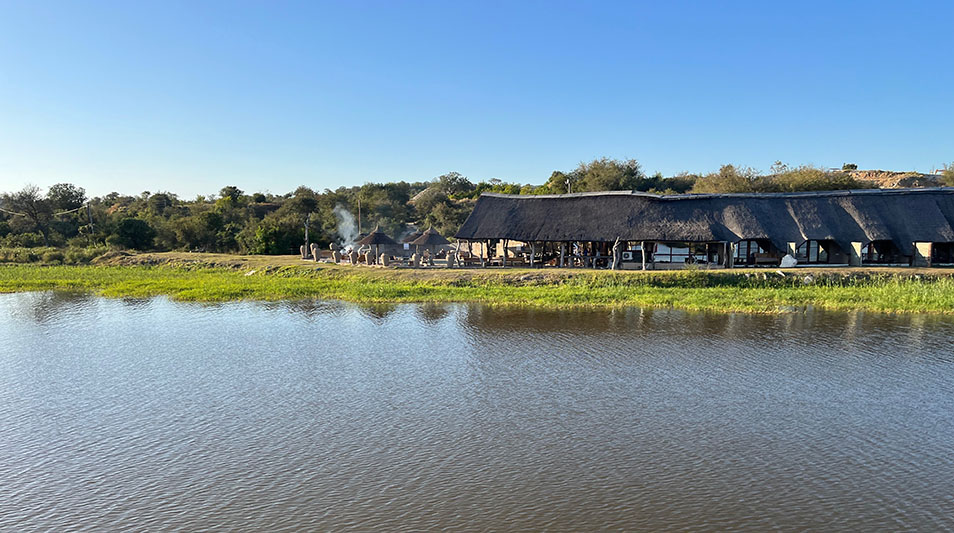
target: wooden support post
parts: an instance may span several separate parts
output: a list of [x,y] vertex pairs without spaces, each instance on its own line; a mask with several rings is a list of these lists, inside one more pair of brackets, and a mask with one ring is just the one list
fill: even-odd
[[641,262],[642,270],[645,271],[646,269],[647,264],[646,257],[646,245],[645,241],[641,241],[640,245],[641,251]]
[[532,268],[534,267],[535,263],[535,242],[531,242],[530,266]]
[[507,266],[508,250],[508,245],[509,241],[505,238],[502,242],[503,246],[503,251],[502,266],[505,267]]
[[565,265],[565,253],[566,243],[561,241],[560,245],[560,249],[559,264],[560,268],[563,268]]

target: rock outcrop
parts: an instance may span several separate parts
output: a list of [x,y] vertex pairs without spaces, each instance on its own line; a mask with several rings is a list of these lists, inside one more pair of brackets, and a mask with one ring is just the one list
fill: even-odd
[[904,188],[937,187],[943,185],[941,176],[936,174],[923,174],[915,172],[902,172],[878,170],[854,170],[846,172],[852,177],[860,181],[869,182],[876,187],[881,188]]

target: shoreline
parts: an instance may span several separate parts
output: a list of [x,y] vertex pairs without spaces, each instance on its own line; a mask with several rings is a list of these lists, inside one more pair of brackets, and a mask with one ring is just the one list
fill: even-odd
[[107,297],[140,297],[165,296],[182,301],[217,302],[236,300],[278,301],[283,300],[325,299],[361,303],[415,303],[438,302],[480,303],[503,307],[609,308],[631,307],[680,309],[688,311],[761,313],[796,313],[809,307],[839,311],[861,310],[888,313],[954,314],[954,275],[949,271],[907,271],[864,269],[839,269],[639,271],[599,271],[575,269],[432,269],[424,270],[362,267],[306,262],[292,256],[227,256],[223,254],[194,254],[168,253],[112,256],[87,266],[23,264],[0,264],[0,292],[55,291],[87,292]]

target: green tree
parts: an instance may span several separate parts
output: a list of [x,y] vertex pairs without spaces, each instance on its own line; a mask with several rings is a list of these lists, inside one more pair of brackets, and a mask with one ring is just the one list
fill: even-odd
[[545,184],[551,193],[558,194],[562,194],[576,192],[579,188],[579,182],[581,178],[581,174],[574,172],[566,173],[559,171],[553,171]]
[[586,163],[581,163],[578,168],[573,171],[578,177],[573,182],[579,181],[581,190],[588,191],[635,190],[647,190],[651,188],[645,183],[646,179],[641,169],[641,165],[634,159],[622,160],[610,159],[605,157]]
[[416,197],[414,206],[418,214],[418,219],[423,220],[440,205],[449,205],[451,201],[448,195],[442,190],[435,188],[429,188],[421,193]]
[[234,204],[238,204],[239,200],[240,200],[244,193],[242,190],[235,186],[230,185],[222,188],[219,193],[221,198],[230,198]]
[[270,214],[253,226],[248,226],[237,236],[243,250],[251,254],[277,255],[293,253],[302,244],[304,237],[304,230],[300,218],[288,214],[282,215],[277,212]]
[[305,186],[299,186],[294,192],[291,198],[284,203],[282,209],[288,212],[292,212],[300,216],[302,219],[316,210],[318,203],[317,194],[311,189]]
[[437,178],[437,187],[449,196],[456,197],[461,197],[469,195],[475,189],[475,185],[468,179],[462,175],[456,172],[450,172]]
[[[7,194],[2,197],[0,203],[4,209],[17,213],[26,224],[23,230],[35,231],[41,234],[45,246],[50,246],[50,224],[53,214],[53,206],[51,202],[40,194],[40,189],[33,185],[28,185],[19,191],[11,194]],[[18,221],[16,216],[13,221]]]
[[162,216],[167,214],[167,210],[174,206],[177,201],[177,196],[174,194],[166,192],[162,192],[154,194],[145,193],[143,194],[148,195],[146,202],[147,209],[153,214]]
[[66,211],[79,208],[85,203],[87,199],[85,189],[81,188],[69,183],[60,183],[54,185],[49,188],[47,196],[51,203],[53,208],[58,211]]
[[107,238],[107,242],[112,245],[118,245],[127,248],[139,250],[151,249],[156,231],[146,221],[136,218],[125,218],[118,223],[113,233]]

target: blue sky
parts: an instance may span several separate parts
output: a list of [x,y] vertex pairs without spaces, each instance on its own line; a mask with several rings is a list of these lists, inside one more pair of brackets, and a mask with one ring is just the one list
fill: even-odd
[[540,184],[552,173],[600,156],[639,159],[647,172],[711,171],[729,162],[766,170],[775,161],[833,166],[853,161],[863,168],[930,170],[954,159],[954,2],[362,2],[253,2],[173,1],[57,2],[0,0],[0,192],[69,180],[96,194],[168,190],[185,197],[213,193],[226,184],[283,194],[302,184],[319,189],[374,181],[428,179],[455,170],[475,180],[494,178]]

